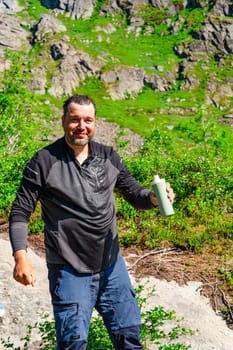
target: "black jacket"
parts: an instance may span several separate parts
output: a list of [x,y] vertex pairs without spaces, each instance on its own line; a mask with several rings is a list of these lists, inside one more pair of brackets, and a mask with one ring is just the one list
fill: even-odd
[[113,190],[118,190],[128,202],[138,209],[149,209],[153,207],[149,198],[149,191],[138,184],[129,172],[119,156],[112,148],[92,141],[90,143],[91,154],[81,166],[75,158],[73,152],[67,145],[63,137],[52,144],[42,149],[29,161],[24,170],[22,181],[11,210],[10,221],[10,235],[13,251],[27,248],[27,227],[30,216],[34,210],[38,199],[41,203],[42,215],[45,225],[45,236],[46,258],[48,263],[69,263],[80,273],[93,273],[98,272],[112,265],[117,260],[119,253],[119,248],[116,224],[116,208]]

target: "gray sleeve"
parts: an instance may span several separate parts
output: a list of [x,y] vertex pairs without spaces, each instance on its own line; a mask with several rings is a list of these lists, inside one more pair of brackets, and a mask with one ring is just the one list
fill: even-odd
[[16,197],[12,205],[9,220],[9,231],[10,239],[13,251],[14,252],[21,249],[26,249],[28,245],[27,241],[28,233],[28,224],[30,217],[31,213],[35,210],[36,204],[39,198],[41,178],[39,168],[39,164],[35,156],[26,166],[23,173],[23,177],[19,188],[17,192]]
[[10,226],[9,231],[11,244],[12,246],[13,253],[18,250],[24,249],[25,251],[27,248],[28,244],[27,240],[28,234],[28,227],[27,223],[23,222],[14,222],[10,224]]

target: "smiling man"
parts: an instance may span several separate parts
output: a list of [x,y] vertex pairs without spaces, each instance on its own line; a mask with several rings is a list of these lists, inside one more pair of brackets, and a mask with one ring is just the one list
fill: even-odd
[[[37,201],[41,201],[42,215],[45,225],[45,242],[50,292],[53,306],[58,350],[86,350],[90,320],[94,307],[101,314],[115,349],[142,349],[140,341],[140,313],[124,260],[121,255],[119,246],[116,221],[116,207],[114,191],[118,191],[133,207],[140,209],[152,209],[158,204],[154,193],[138,184],[126,167],[120,157],[112,148],[92,141],[95,133],[96,109],[94,101],[87,96],[75,95],[64,102],[62,121],[64,136],[38,152],[25,167],[21,184],[12,207],[10,218],[10,237],[15,260],[14,277],[19,283],[26,285],[35,285],[34,273],[26,254],[27,245],[28,223],[31,214],[35,209]],[[172,203],[175,195],[169,184],[167,184],[168,197]]]

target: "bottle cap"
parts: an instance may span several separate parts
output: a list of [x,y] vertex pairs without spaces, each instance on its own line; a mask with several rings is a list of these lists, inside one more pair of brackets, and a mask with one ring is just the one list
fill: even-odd
[[154,177],[154,183],[159,183],[160,182],[160,178],[158,174],[157,173]]

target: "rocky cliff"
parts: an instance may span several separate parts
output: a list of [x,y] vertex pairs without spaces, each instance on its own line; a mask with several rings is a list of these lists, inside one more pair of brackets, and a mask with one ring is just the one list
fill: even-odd
[[[219,109],[221,117],[231,121],[233,116],[233,76],[232,72],[233,64],[233,1],[226,1],[220,0],[210,1],[186,0],[182,1],[156,0],[134,0],[129,1],[121,0],[98,1],[94,0],[49,0],[33,1],[41,9],[39,19],[35,20],[28,12],[28,1],[23,5],[15,0],[0,0],[0,71],[4,71],[11,64],[5,58],[6,48],[15,51],[24,51],[26,57],[36,45],[39,49],[38,55],[30,69],[31,77],[29,87],[34,93],[41,94],[47,93],[57,98],[69,95],[89,78],[97,79],[105,86],[106,92],[111,99],[118,100],[137,96],[146,87],[162,93],[173,89],[178,86],[180,91],[195,91],[203,82],[203,78],[205,74],[205,104],[214,106]],[[112,65],[106,64],[106,52],[95,57],[88,52],[89,42],[82,39],[82,47],[76,45],[70,36],[64,19],[68,17],[73,21],[89,21],[98,10],[98,15],[108,19],[104,26],[97,26],[93,29],[98,33],[98,41],[111,42],[111,35],[118,30],[119,18],[124,18],[126,22],[125,35],[125,41],[127,46],[127,35],[144,36],[146,40],[153,35],[157,24],[163,21],[166,26],[166,31],[163,35],[178,35],[185,29],[190,28],[190,36],[176,45],[172,48],[178,60],[164,73],[164,65],[156,65],[152,71],[146,67],[138,67],[130,63],[121,65],[116,57],[111,57]],[[184,10],[198,9],[203,18],[197,25],[183,16]],[[175,113],[182,115],[186,111],[176,107]],[[221,71],[227,70],[225,76],[218,74],[218,66]],[[216,68],[213,74],[209,67],[214,64]]]

